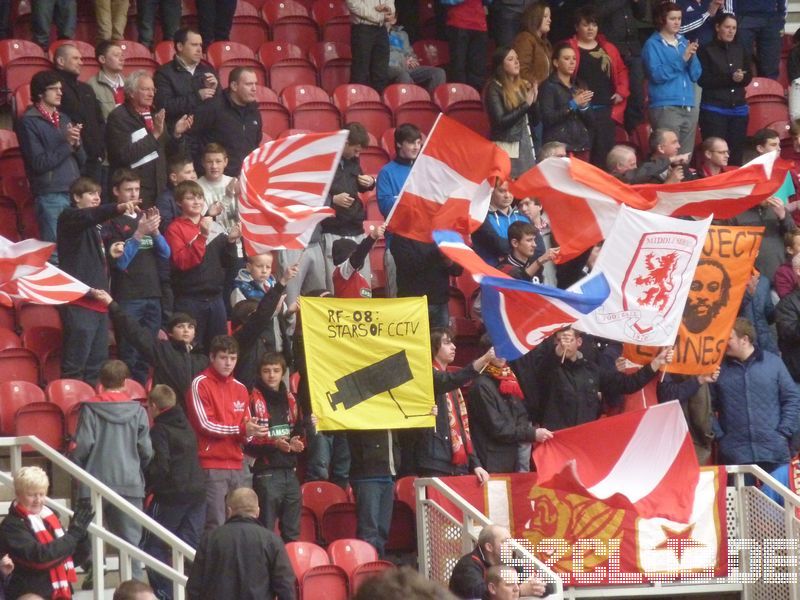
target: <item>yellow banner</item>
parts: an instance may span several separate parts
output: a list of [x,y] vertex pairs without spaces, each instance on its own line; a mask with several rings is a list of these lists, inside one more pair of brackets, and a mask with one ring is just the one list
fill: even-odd
[[365,299],[309,298],[300,297],[300,307],[303,337],[312,409],[318,420],[317,429],[322,431],[345,430],[398,429],[434,427],[436,418],[430,414],[434,399],[427,303],[426,298]]

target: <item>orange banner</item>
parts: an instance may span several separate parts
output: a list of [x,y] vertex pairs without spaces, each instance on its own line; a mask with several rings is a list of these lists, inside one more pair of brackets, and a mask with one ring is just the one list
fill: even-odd
[[[675,360],[665,369],[669,372],[691,375],[710,374],[722,363],[730,331],[737,316],[746,286],[752,274],[753,265],[757,256],[763,234],[763,227],[742,227],[712,226],[708,232],[701,257],[694,275],[678,335],[675,342]],[[647,364],[658,352],[658,348],[625,344],[623,353],[626,358],[640,364]]]

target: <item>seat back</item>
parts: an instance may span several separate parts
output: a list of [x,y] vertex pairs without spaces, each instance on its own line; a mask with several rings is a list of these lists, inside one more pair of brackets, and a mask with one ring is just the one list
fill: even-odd
[[301,581],[303,576],[309,569],[330,563],[328,556],[323,548],[313,543],[309,542],[297,541],[299,542],[290,542],[286,544],[285,548],[297,580]]
[[31,41],[20,39],[6,39],[0,41],[0,66],[7,67],[12,61],[36,58],[48,59],[42,49],[35,43]]
[[416,477],[412,475],[403,477],[397,480],[395,484],[395,495],[397,499],[403,502],[415,511],[416,509],[416,493],[414,483]]
[[66,414],[74,406],[82,402],[89,401],[96,395],[95,390],[89,385],[82,381],[74,379],[58,379],[48,383],[45,389],[45,393],[49,401],[61,407]]
[[404,104],[411,102],[430,102],[430,97],[427,91],[423,88],[417,85],[400,83],[390,85],[384,90],[383,97],[384,103],[394,111]]
[[368,86],[361,84],[348,83],[338,86],[332,93],[333,104],[343,113],[346,109],[355,104],[362,103],[381,103],[381,99],[376,90]]
[[305,573],[300,584],[300,600],[318,600],[323,598],[327,600],[346,600],[350,597],[348,590],[348,578],[346,573],[340,566],[327,564],[312,568]]
[[433,93],[433,100],[443,112],[447,112],[448,109],[455,104],[466,102],[472,103],[477,102],[480,106],[482,103],[480,95],[473,87],[466,84],[456,83],[446,83],[437,87]]
[[17,119],[21,118],[24,113],[32,103],[32,101],[29,82],[17,87],[14,93],[13,100],[13,116]]
[[41,362],[52,352],[61,350],[63,337],[61,329],[47,326],[32,326],[23,330],[21,339],[23,347],[27,348],[35,353]]
[[326,508],[333,504],[347,502],[347,492],[337,485],[326,481],[311,481],[302,484],[301,491],[302,505],[308,507],[313,513],[320,524]]
[[13,435],[17,436],[34,435],[51,447],[59,452],[65,450],[65,417],[60,407],[48,402],[41,401],[26,404],[18,409],[14,417],[14,430]]
[[171,62],[175,54],[174,42],[170,40],[164,40],[157,43],[154,49],[154,56],[156,61],[161,65]]
[[154,72],[160,65],[154,58],[150,50],[144,45],[131,40],[120,40],[118,43],[123,52],[124,60],[123,75],[127,75],[138,70],[145,70]]
[[270,86],[275,92],[279,94],[286,88],[293,85],[316,86],[317,80],[317,70],[309,61],[304,58],[292,58],[279,61],[273,64],[269,69],[269,74]]
[[0,432],[4,435],[13,435],[14,429],[14,417],[18,409],[32,402],[45,402],[44,392],[35,384],[28,381],[20,381],[10,380],[8,381],[0,381]]
[[39,369],[39,364],[35,354],[29,350],[22,348],[10,348],[5,350],[0,351],[0,381],[10,381],[19,380],[28,381],[38,385],[40,380]]
[[23,347],[22,343],[18,335],[11,329],[0,328],[0,351],[12,348],[19,348]]
[[0,154],[4,154],[8,151],[12,150],[17,153],[21,152],[18,139],[14,131],[7,129],[0,129]]
[[315,102],[330,104],[330,98],[325,90],[316,86],[310,85],[293,85],[285,88],[281,91],[280,95],[282,103],[292,112],[298,107],[304,104]]
[[779,82],[765,77],[754,77],[745,89],[745,95],[749,104],[753,100],[758,100],[765,97],[774,97],[782,99],[786,99],[786,90]]
[[355,503],[349,500],[348,501],[330,505],[325,510],[320,525],[320,531],[323,542],[330,543],[336,540],[344,539],[355,538],[357,531],[357,520]]
[[340,539],[331,542],[327,548],[327,552],[331,563],[342,567],[347,573],[349,578],[358,565],[378,560],[378,554],[376,549],[369,543],[358,539]]
[[312,6],[311,13],[312,17],[320,26],[324,26],[333,21],[338,22],[349,22],[350,14],[346,4],[343,0],[316,0]]
[[254,51],[246,45],[240,43],[229,41],[219,41],[211,43],[207,50],[207,59],[211,65],[218,70],[226,62],[234,60],[239,60],[256,61],[256,57]]
[[350,591],[353,595],[357,594],[359,587],[367,580],[380,575],[386,571],[396,567],[394,564],[388,561],[382,560],[377,560],[361,564],[356,567],[350,575]]
[[303,59],[305,58],[300,47],[289,42],[273,41],[269,41],[262,44],[259,49],[257,54],[260,61],[268,68],[278,61],[289,59]]
[[265,20],[270,26],[274,26],[279,20],[295,17],[310,17],[307,8],[302,4],[293,0],[279,0],[277,1],[268,1],[262,6],[261,13]]
[[19,326],[23,330],[31,327],[40,326],[45,326],[63,329],[59,312],[55,306],[34,304],[26,301],[20,301],[15,303],[16,312]]

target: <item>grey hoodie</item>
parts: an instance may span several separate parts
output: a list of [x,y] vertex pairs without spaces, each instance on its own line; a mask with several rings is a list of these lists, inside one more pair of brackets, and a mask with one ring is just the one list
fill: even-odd
[[[150,438],[148,417],[144,408],[138,401],[115,402],[96,401],[83,404],[76,434],[76,445],[70,456],[73,461],[122,496],[142,499],[145,495],[144,479],[142,471],[154,456]],[[89,496],[89,489],[82,485],[79,494],[80,499]]]

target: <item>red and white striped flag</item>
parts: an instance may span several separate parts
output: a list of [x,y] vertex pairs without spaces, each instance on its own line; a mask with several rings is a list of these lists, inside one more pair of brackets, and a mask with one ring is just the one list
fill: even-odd
[[83,297],[89,290],[88,286],[56,267],[46,262],[55,248],[55,244],[32,239],[14,243],[0,235],[0,305],[13,306],[12,298],[22,299],[38,304],[59,304],[68,303]]
[[346,130],[336,132],[300,134],[267,142],[248,155],[244,161],[239,181],[240,187],[239,212],[245,249],[251,255],[278,249],[302,249],[306,247],[316,225],[321,221],[335,214],[332,208],[325,206],[326,198],[348,134]]
[[692,440],[680,404],[673,401],[642,410],[633,411],[555,432],[552,439],[536,447],[533,454],[541,485],[600,499],[610,506],[634,510],[643,518],[661,517],[685,523],[690,521],[700,471]]
[[505,151],[457,121],[440,114],[435,123],[387,219],[389,231],[420,242],[432,242],[432,232],[438,229],[455,231],[465,236],[477,229],[486,218],[493,188],[496,182],[506,180],[510,173],[510,160]]

